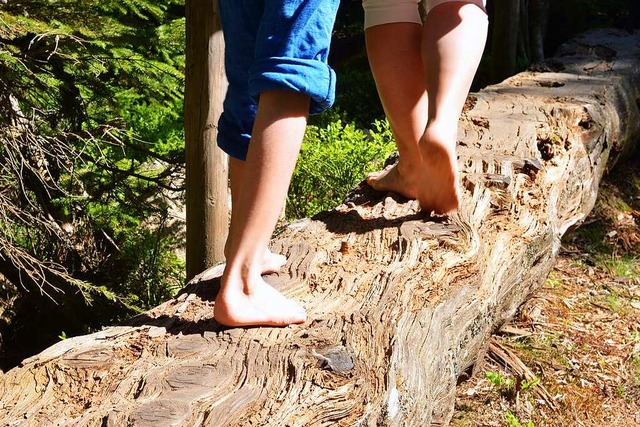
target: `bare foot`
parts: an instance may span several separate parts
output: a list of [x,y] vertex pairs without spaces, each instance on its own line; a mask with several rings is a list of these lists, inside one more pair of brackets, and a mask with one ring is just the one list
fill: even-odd
[[267,247],[263,259],[262,274],[267,274],[274,273],[280,270],[286,263],[287,259],[285,256],[271,252]]
[[418,196],[418,187],[417,183],[419,182],[418,168],[414,167],[405,172],[401,167],[399,162],[395,164],[387,167],[381,171],[375,172],[367,176],[367,183],[373,188],[378,191],[389,192],[394,192],[410,199],[416,199]]
[[282,327],[294,324],[304,323],[306,319],[306,314],[303,308],[293,301],[288,299],[260,278],[253,280],[250,293],[242,291],[243,285],[229,283],[221,289],[216,298],[214,309],[214,317],[216,321],[223,325],[234,327],[259,326],[269,326]]
[[459,208],[460,200],[460,190],[458,184],[458,169],[455,149],[455,145],[449,146],[438,142],[422,141],[420,146],[423,162],[423,166],[420,171],[421,175],[420,185],[418,193],[418,198],[421,208],[426,211],[432,211],[438,214],[444,214],[450,212]]

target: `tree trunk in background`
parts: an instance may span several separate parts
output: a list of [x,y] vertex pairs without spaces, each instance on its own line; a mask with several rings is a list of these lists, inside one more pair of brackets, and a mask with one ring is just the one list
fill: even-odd
[[523,73],[469,96],[457,136],[463,200],[458,213],[434,218],[418,212],[417,202],[375,192],[364,184],[355,189],[341,206],[310,219],[293,222],[271,243],[275,251],[289,256],[284,269],[264,279],[307,307],[308,322],[284,328],[224,328],[212,320],[221,267],[216,267],[195,278],[179,296],[131,320],[128,326],[111,327],[93,334],[65,339],[0,377],[0,426],[239,426],[307,427],[360,426],[419,427],[447,425],[453,415],[457,379],[485,353],[491,332],[513,316],[519,306],[542,286],[552,268],[564,233],[584,220],[596,201],[600,179],[621,152],[633,146],[640,136],[640,34],[601,30],[589,33],[562,47],[553,61],[561,72]]
[[521,3],[520,8],[519,20],[518,24],[519,28],[516,59],[516,65],[518,59],[519,59],[528,65],[530,57],[530,38],[529,15],[529,0],[520,0]]
[[498,82],[514,74],[516,70],[516,62],[518,42],[521,0],[494,0],[494,16],[491,53],[492,51],[492,75],[493,81]]
[[530,59],[532,63],[543,61],[545,59],[544,48],[544,41],[547,25],[549,12],[550,0],[529,0],[529,30],[530,42],[529,46],[531,58]]
[[228,158],[216,145],[218,119],[222,111],[222,106],[226,88],[226,81],[224,73],[224,42],[221,30],[217,0],[186,0],[186,29],[187,35],[186,58],[185,110],[186,170],[186,258],[187,280],[211,266],[224,260],[223,250],[228,230],[229,213],[228,190]]

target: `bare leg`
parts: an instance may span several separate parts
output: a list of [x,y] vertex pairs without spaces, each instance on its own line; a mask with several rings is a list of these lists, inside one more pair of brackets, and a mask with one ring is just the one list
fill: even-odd
[[420,141],[420,147],[423,163],[418,194],[418,199],[422,208],[439,213],[444,213],[457,209],[460,202],[460,196],[457,161],[455,149],[459,118],[482,55],[486,39],[488,22],[486,12],[474,4],[454,2],[437,6],[427,15],[423,31],[423,61],[425,68],[425,79],[429,102],[427,127]]
[[[246,169],[245,164],[247,162],[231,157],[229,159],[230,181],[232,203],[231,222],[234,222],[234,206],[239,205],[240,188],[241,190],[245,177],[245,173]],[[288,259],[282,255],[271,252],[268,247],[264,253],[262,269],[262,273],[265,274],[273,273],[279,271],[285,264]],[[225,258],[229,258],[231,243],[228,237],[225,247]]]
[[305,95],[283,91],[269,91],[261,94],[252,138],[245,166],[246,172],[238,190],[233,210],[229,236],[229,246],[227,263],[221,281],[221,288],[215,300],[214,317],[219,323],[229,326],[250,326],[255,325],[282,326],[306,321],[305,311],[296,303],[286,298],[263,280],[261,276],[265,251],[280,214],[305,130],[310,99]]
[[486,13],[476,5],[456,2],[439,5],[428,14],[424,27],[413,23],[397,23],[380,25],[366,29],[367,48],[372,69],[384,108],[396,138],[400,159],[396,166],[369,176],[368,181],[373,188],[383,191],[394,191],[411,198],[418,198],[423,209],[443,213],[456,209],[459,203],[458,175],[455,148],[458,119],[481,57],[486,37],[487,25]]
[[381,191],[392,191],[413,199],[417,199],[422,163],[418,142],[422,136],[427,123],[427,99],[421,55],[422,26],[414,23],[391,23],[368,28],[365,33],[369,61],[383,106],[395,138],[399,154],[399,162],[388,169],[369,175],[367,181],[375,189]]

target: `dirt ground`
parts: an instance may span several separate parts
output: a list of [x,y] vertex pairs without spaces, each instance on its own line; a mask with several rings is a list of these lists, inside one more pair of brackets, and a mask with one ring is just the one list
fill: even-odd
[[521,307],[516,317],[492,337],[487,357],[474,368],[474,376],[458,386],[455,416],[451,424],[455,427],[488,426],[528,427],[543,426],[640,426],[640,158],[620,164],[602,183],[597,204],[591,214],[580,227],[565,236],[557,264],[542,290]]

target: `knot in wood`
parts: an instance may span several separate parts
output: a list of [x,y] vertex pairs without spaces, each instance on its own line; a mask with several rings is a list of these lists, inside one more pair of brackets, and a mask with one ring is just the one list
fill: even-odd
[[341,242],[340,253],[347,255],[345,254],[349,254],[353,251],[353,247],[351,243],[347,241],[343,241]]
[[311,354],[319,360],[321,369],[330,371],[337,374],[344,375],[348,373],[355,368],[355,364],[353,358],[347,349],[342,346],[338,346],[334,347],[329,347],[317,350],[312,350]]
[[554,149],[554,141],[550,138],[539,138],[537,144],[538,150],[541,156],[544,161],[550,161],[555,156]]

